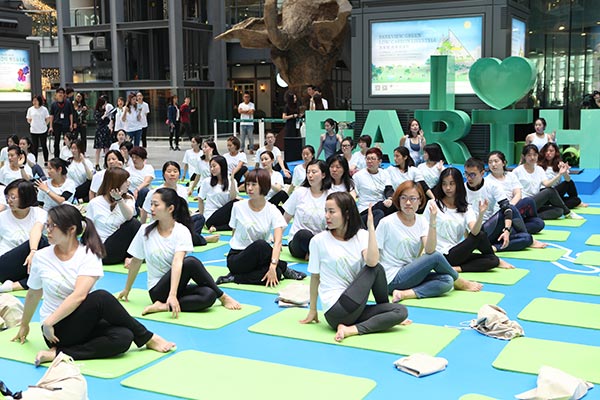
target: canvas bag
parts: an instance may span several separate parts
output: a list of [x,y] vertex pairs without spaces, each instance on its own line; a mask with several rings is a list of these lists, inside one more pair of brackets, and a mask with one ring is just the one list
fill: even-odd
[[14,296],[10,294],[4,293],[6,294],[0,294],[0,330],[9,328],[20,325],[21,320],[24,308],[22,303]]
[[568,374],[561,370],[548,366],[541,366],[539,372],[537,380],[537,387],[515,396],[517,399],[524,400],[576,400],[580,399],[586,395],[589,389],[593,389],[593,384]]
[[470,321],[470,326],[481,334],[503,340],[510,340],[516,337],[524,335],[524,331],[520,324],[515,321],[510,320],[504,310],[496,305],[486,304],[479,309],[477,318]]
[[276,300],[280,306],[297,306],[304,307],[309,304],[310,298],[310,288],[308,285],[297,283],[293,283],[280,290],[278,298]]

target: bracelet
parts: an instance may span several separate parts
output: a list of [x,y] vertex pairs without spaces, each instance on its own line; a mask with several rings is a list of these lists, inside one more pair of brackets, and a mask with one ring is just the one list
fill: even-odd
[[44,192],[47,194],[49,194],[51,190],[49,189],[48,189]]
[[113,198],[115,202],[119,202],[119,201],[123,200],[123,197],[122,197],[118,199],[115,199]]
[[502,230],[502,232],[510,232],[511,228],[507,227],[504,227]]
[[30,249],[30,252],[35,252],[39,249]]
[[21,169],[24,169],[25,167],[26,166],[22,165],[18,167]]

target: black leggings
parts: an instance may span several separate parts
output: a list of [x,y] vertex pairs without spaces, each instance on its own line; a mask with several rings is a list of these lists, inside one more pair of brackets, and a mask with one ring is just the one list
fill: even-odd
[[[204,310],[209,308],[215,303],[216,299],[221,297],[224,294],[214,281],[212,277],[207,271],[200,260],[191,256],[187,256],[183,261],[181,277],[177,289],[177,297],[182,311],[187,312],[195,312]],[[164,303],[167,301],[171,286],[171,270],[162,277],[156,285],[149,290],[150,297],[153,302],[158,301]],[[189,280],[195,281],[195,284],[188,285]]]
[[[389,329],[405,320],[408,316],[408,312],[405,306],[389,302],[386,277],[382,266],[379,264],[374,267],[364,266],[357,277],[343,293],[338,300],[324,315],[329,325],[336,330],[340,323],[347,326],[356,325],[359,335],[383,331]],[[368,295],[372,291],[377,305],[367,305]]]
[[47,144],[47,132],[40,134],[31,134],[32,143],[31,152],[35,155],[37,160],[38,154],[38,150],[41,144],[44,160],[44,162],[48,163],[48,158],[49,152]]
[[147,133],[148,127],[144,127],[142,128],[142,132],[141,139],[142,145],[145,149],[147,146]]
[[281,205],[279,204],[285,203],[289,197],[289,195],[282,189],[273,195],[268,201],[276,206],[283,215],[285,211]]
[[[470,233],[465,239],[450,249],[448,253],[444,255],[446,259],[451,266],[460,266],[462,272],[484,272],[498,266],[499,260],[495,254],[488,238],[483,230],[476,235]],[[474,250],[478,250],[482,254],[473,253]]]
[[288,242],[288,247],[291,255],[297,258],[305,259],[309,251],[309,245],[314,235],[312,232],[306,229],[301,229],[295,233],[292,240]]
[[[377,227],[381,219],[398,211],[398,210],[393,204],[389,207],[386,207],[383,203],[383,201],[380,201],[372,205],[373,218],[374,222],[374,226]],[[363,222],[363,227],[366,227],[368,215],[368,208],[359,213]]]
[[97,290],[88,294],[84,301],[69,315],[54,326],[55,335],[61,340],[56,344],[49,343],[45,337],[47,347],[56,347],[57,353],[61,351],[77,360],[109,358],[126,352],[134,341],[138,348],[144,345],[152,338],[153,333],[148,330],[128,313],[114,296],[105,290]]
[[[24,289],[28,289],[27,281],[29,276],[27,272],[27,266],[23,265],[30,252],[30,247],[28,239],[27,241],[0,256],[0,283],[9,280],[19,283]],[[39,242],[37,248],[39,249],[49,246],[48,242],[46,238],[42,237]]]
[[[523,220],[525,227],[524,229],[531,234],[535,234],[540,232],[544,229],[545,225],[543,219],[538,216],[537,209],[534,199],[530,197],[525,197],[518,201],[515,206],[518,210]],[[513,219],[513,224],[517,221]]]
[[132,218],[121,225],[117,231],[116,231],[105,240],[104,244],[106,251],[106,256],[103,260],[103,265],[109,265],[123,263],[125,259],[128,255],[127,250],[133,239],[140,228],[141,224],[136,218]]
[[80,199],[85,203],[89,202],[89,193],[91,184],[91,180],[86,180],[86,181],[77,187],[75,193],[75,199]]
[[249,169],[245,166],[242,166],[239,171],[234,174],[234,179],[237,181],[238,185],[241,183],[241,180],[244,175],[248,170]]
[[[279,164],[275,164],[273,167],[273,170],[279,172],[283,171],[282,170],[280,165]],[[288,178],[284,175],[283,174],[284,183],[287,184],[291,184],[291,175],[290,178]],[[290,171],[289,167],[285,160],[283,161],[284,167],[284,168]]]
[[205,226],[209,228],[214,226],[217,231],[231,231],[232,229],[229,225],[233,204],[239,200],[235,199],[228,202],[220,208],[213,212],[210,217],[206,221]]
[[[272,251],[272,247],[264,240],[257,240],[248,246],[243,250],[230,250],[227,259],[227,266],[230,272],[234,277],[236,283],[252,284],[259,285],[265,285],[265,282],[261,280],[268,271],[270,266]],[[280,260],[276,268],[278,277],[281,278],[283,274],[287,269],[287,262]]]
[[571,180],[569,181],[564,181],[557,185],[555,188],[558,193],[567,207],[571,209],[575,208],[580,205],[582,201],[578,196],[578,192],[574,182]]
[[[178,148],[179,142],[180,123],[181,122],[177,121],[173,124],[174,126],[169,128],[169,141],[170,147],[171,149],[176,148]],[[173,139],[174,141],[174,147],[173,144]]]
[[545,188],[531,198],[534,199],[538,213],[538,216],[545,220],[557,219],[564,215],[570,214],[570,209],[565,204],[556,189],[552,188]]

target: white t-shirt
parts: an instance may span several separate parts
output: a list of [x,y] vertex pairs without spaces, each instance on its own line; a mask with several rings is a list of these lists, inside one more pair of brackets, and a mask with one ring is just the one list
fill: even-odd
[[68,148],[70,147],[62,145],[60,151],[59,158],[65,161],[69,161],[73,156],[72,151]]
[[[255,106],[254,103],[250,102],[247,104],[243,102],[239,104],[238,109],[240,109],[243,111],[255,110]],[[247,114],[243,113],[245,114],[240,114],[240,119],[252,119],[254,118],[252,114]],[[240,125],[251,126],[254,124],[251,122],[240,122]]]
[[499,185],[503,189],[507,199],[510,201],[512,200],[514,196],[513,191],[516,189],[522,189],[522,186],[517,177],[511,172],[506,172],[504,175],[504,179],[501,180],[496,178],[493,174],[490,174],[485,177],[486,180],[489,180]]
[[153,229],[146,238],[145,233],[146,227],[150,224],[143,224],[138,231],[130,245],[127,252],[132,256],[141,260],[146,260],[147,268],[147,289],[153,288],[164,275],[170,271],[174,256],[176,252],[184,251],[186,254],[193,251],[193,246],[192,237],[189,229],[177,221],[169,237],[164,237],[160,235],[157,228]]
[[191,176],[194,174],[199,172],[198,169],[199,162],[201,161],[200,159],[203,154],[202,150],[196,153],[193,149],[189,149],[185,151],[184,156],[182,162],[183,164],[187,164],[188,166],[189,175]]
[[[283,181],[283,176],[277,171],[272,171],[271,176],[271,185],[276,185],[278,184],[281,188],[281,190],[283,190],[284,180]],[[269,191],[265,197],[268,201],[270,199],[278,192],[275,192],[271,187]]]
[[344,183],[340,183],[339,185],[332,184],[331,189],[330,187],[329,193],[342,192],[349,192],[348,188],[346,187]]
[[[274,158],[273,162],[273,166],[278,165],[278,159],[281,155],[281,151],[280,150],[277,146],[273,146],[273,148],[271,151],[273,154]],[[256,162],[260,164],[260,156],[266,151],[267,151],[266,147],[261,147],[257,150],[255,158]]]
[[273,229],[278,228],[284,228],[288,226],[283,216],[276,206],[267,201],[262,210],[257,212],[252,210],[249,205],[249,200],[242,200],[234,203],[229,224],[234,231],[232,238],[230,241],[230,247],[235,250],[242,250],[257,240],[267,240]]
[[385,199],[384,190],[386,186],[391,186],[391,182],[389,176],[386,171],[380,168],[376,174],[370,174],[366,168],[365,169],[359,170],[353,177],[358,198],[357,204],[359,212],[362,212],[367,209],[370,203],[374,204]]
[[[73,160],[68,168],[67,177],[71,179],[75,182],[76,187],[84,183],[87,179],[85,167],[83,162],[77,162]],[[92,163],[89,159],[84,159],[85,164],[87,165],[90,171],[95,172],[94,167]]]
[[366,230],[360,229],[355,236],[345,242],[335,238],[330,231],[324,231],[314,236],[309,244],[309,252],[308,273],[320,275],[319,294],[323,311],[328,311],[338,300],[343,293],[356,279],[366,262],[363,257],[363,252],[368,246],[368,234]]
[[129,181],[130,183],[130,189],[132,192],[138,188],[144,181],[146,177],[150,176],[155,180],[155,174],[154,170],[152,166],[148,164],[144,164],[143,168],[139,170],[135,167],[133,163],[125,169],[130,173]]
[[366,156],[359,151],[358,151],[354,153],[353,152],[351,159],[349,163],[351,169],[354,165],[356,169],[359,170],[366,168]]
[[8,158],[8,147],[3,147],[0,151],[0,162],[7,162]]
[[380,253],[380,263],[384,267],[388,284],[394,279],[399,271],[406,265],[410,263],[420,256],[422,245],[422,238],[427,236],[428,230],[428,221],[421,215],[417,214],[415,223],[410,227],[403,224],[397,214],[397,212],[381,219],[376,229],[376,233],[377,241]]
[[44,134],[47,130],[47,125],[46,120],[49,116],[49,113],[46,107],[42,106],[36,108],[32,106],[28,108],[26,118],[32,120],[30,124],[30,133],[35,134]]
[[486,199],[489,201],[488,208],[483,217],[483,222],[487,221],[490,218],[500,209],[499,202],[507,198],[502,188],[494,182],[485,178],[483,182],[483,186],[478,190],[474,191],[469,188],[466,182],[464,183],[467,196],[467,201],[472,207],[477,216],[478,215],[480,202]]
[[[86,209],[86,216],[93,221],[95,227],[102,241],[103,242],[120,228],[121,225],[127,221],[121,210],[120,206],[117,203],[112,211],[110,208],[110,203],[102,196],[97,196],[90,201]],[[135,206],[135,201],[132,199],[128,199],[124,198],[123,200],[127,205],[133,209]]]
[[227,162],[228,168],[228,173],[231,174],[234,169],[239,163],[241,161],[245,166],[247,163],[247,157],[245,153],[243,152],[238,152],[237,155],[233,156],[229,153],[226,153],[223,155]]
[[92,179],[90,187],[90,191],[97,193],[103,181],[106,170],[102,170],[97,172],[92,176]]
[[109,151],[113,150],[118,151],[120,151],[120,146],[121,144],[117,141],[112,143],[109,148]]
[[151,113],[150,112],[149,105],[144,101],[143,101],[140,109],[141,111],[141,124],[142,128],[144,128],[148,127],[147,114]]
[[542,182],[547,179],[546,174],[543,168],[537,165],[535,166],[533,174],[526,171],[524,165],[520,165],[512,171],[519,181],[523,187],[522,192],[522,197],[531,197],[539,193],[543,186]]
[[438,169],[438,165],[437,163],[431,168],[427,166],[425,162],[419,164],[417,168],[421,173],[425,181],[429,188],[433,188],[437,183],[442,172]]
[[306,169],[304,165],[305,164],[299,164],[294,167],[293,171],[291,184],[295,186],[296,187],[300,186],[304,181],[306,178]]
[[[554,171],[552,168],[553,167],[547,167],[545,171],[547,180],[551,180],[555,178],[559,173]],[[556,180],[552,187],[555,187],[563,180],[562,176],[560,179]]]
[[[200,158],[199,158],[195,164],[194,167],[196,171],[196,174],[200,175],[200,180],[211,176],[210,169],[210,160],[204,160]],[[190,168],[194,163],[193,161],[191,164],[190,162]]]
[[[63,202],[59,203],[61,204],[65,202],[70,203],[72,202],[76,188],[74,181],[68,178],[67,177],[65,181],[60,187],[55,187],[50,181],[46,181],[48,188],[55,193],[62,196],[62,193],[67,192],[71,193],[71,196]],[[37,196],[38,201],[44,202],[43,209],[47,211],[60,204],[54,201],[49,195],[44,192],[40,190]]]
[[[0,183],[7,185],[13,181],[17,179],[22,179],[21,169],[19,168],[15,171],[11,169],[9,164],[7,162],[0,170]],[[24,166],[25,171],[28,176],[32,177],[32,172],[31,168],[27,165]]]
[[120,108],[118,106],[115,112],[114,121],[115,121],[113,130],[114,132],[118,132],[120,130],[125,130],[126,132],[126,123],[127,122],[123,121],[124,108]]
[[[152,212],[151,211],[151,203],[153,194],[155,193],[157,189],[166,187],[164,185],[164,184],[160,186],[149,190],[149,191],[146,197],[142,206],[142,210],[143,209],[148,213]],[[187,201],[188,196],[186,187],[178,184],[176,186],[176,191],[179,196],[180,197]]]
[[223,191],[222,184],[217,184],[214,186],[210,185],[211,178],[207,177],[202,180],[198,194],[198,195],[204,202],[204,211],[203,215],[207,220],[216,211],[227,203],[230,199],[230,195],[229,190]]
[[142,129],[143,128],[141,120],[136,119],[140,115],[141,111],[135,107],[129,107],[129,112],[126,113],[125,128],[126,132],[134,132]]
[[[437,242],[436,251],[446,254],[455,246],[465,238],[465,232],[469,230],[469,224],[475,222],[477,218],[475,213],[469,204],[466,212],[460,214],[455,207],[454,209],[446,208],[443,212],[441,209],[437,212],[436,223]],[[429,221],[430,218],[429,203],[423,214],[425,218]],[[430,202],[435,201],[430,199]]]
[[418,168],[412,166],[408,167],[407,172],[402,172],[399,167],[393,166],[389,166],[386,170],[390,178],[391,183],[393,188],[395,189],[401,184],[406,181],[410,181],[419,182],[424,181],[423,176]]
[[289,237],[288,241],[292,240],[295,233],[302,229],[310,230],[314,235],[326,229],[325,212],[325,203],[328,192],[323,192],[320,196],[315,198],[312,194],[310,188],[301,186],[293,191],[289,199],[284,203],[283,208],[287,213],[293,216],[293,221],[289,233]]
[[55,254],[55,246],[51,245],[36,252],[32,260],[30,275],[27,283],[30,288],[36,290],[42,289],[43,293],[43,298],[42,305],[40,309],[40,321],[42,322],[51,315],[74,290],[76,281],[79,276],[103,277],[103,271],[102,260],[90,251],[88,251],[84,245],[80,245],[70,260],[64,261],[59,260]]
[[21,219],[16,218],[10,209],[0,213],[0,256],[29,240],[30,233],[35,224],[38,223],[44,224],[47,219],[47,212],[39,207],[30,207],[28,215],[25,218]]

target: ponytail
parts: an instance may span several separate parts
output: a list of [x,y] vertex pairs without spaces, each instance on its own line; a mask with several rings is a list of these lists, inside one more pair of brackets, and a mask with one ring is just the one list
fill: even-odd
[[57,228],[65,235],[70,228],[75,225],[75,234],[80,240],[81,244],[85,245],[87,250],[91,252],[101,259],[106,256],[105,248],[92,221],[88,218],[84,218],[76,207],[68,204],[61,204],[50,209],[48,213],[49,218],[55,223]]
[[[187,200],[179,196],[175,190],[170,188],[164,188],[164,187],[156,190],[153,194],[159,194],[161,199],[167,207],[173,206],[174,208],[172,215],[173,219],[178,222],[187,227],[191,234],[194,236],[192,220],[190,216]],[[155,221],[146,227],[144,234],[147,238],[151,231],[158,226],[158,221]]]
[[81,243],[85,245],[87,249],[97,256],[102,259],[106,256],[106,252],[105,247],[93,223],[89,218],[85,217],[82,221]]

